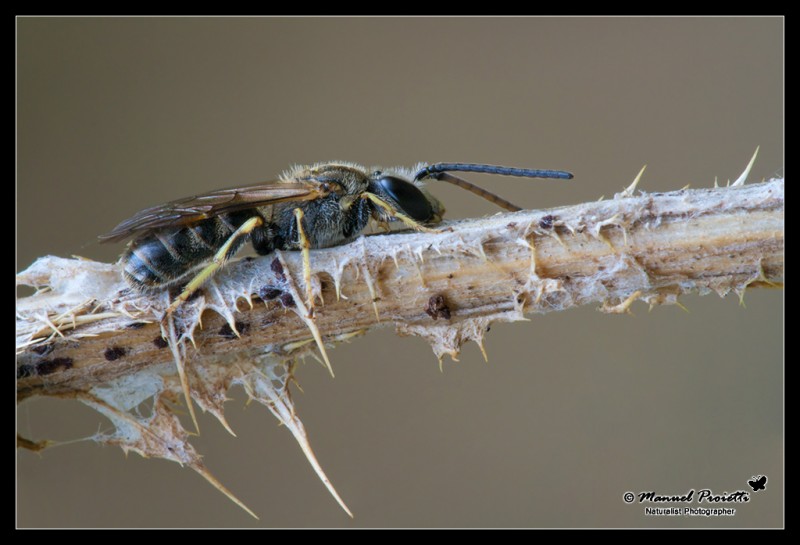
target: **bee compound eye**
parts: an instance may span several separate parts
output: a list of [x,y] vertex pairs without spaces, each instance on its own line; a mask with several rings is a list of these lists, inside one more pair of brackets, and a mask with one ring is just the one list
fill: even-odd
[[429,220],[433,215],[433,211],[429,201],[422,192],[414,184],[396,177],[388,176],[384,176],[375,182],[379,189],[396,202],[402,212],[406,214],[416,221],[424,222]]

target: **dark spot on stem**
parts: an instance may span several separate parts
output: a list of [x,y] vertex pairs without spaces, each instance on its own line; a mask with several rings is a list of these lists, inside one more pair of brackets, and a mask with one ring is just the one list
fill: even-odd
[[54,365],[53,360],[45,360],[38,365],[36,369],[38,375],[48,375],[53,373],[57,371],[58,366]]
[[124,356],[127,352],[127,348],[117,346],[113,346],[105,350],[104,356],[107,361],[114,361]]
[[153,339],[153,343],[157,348],[162,349],[168,347],[169,345],[167,340],[160,336],[157,337]]
[[284,308],[291,308],[296,306],[294,299],[290,293],[283,293],[280,297],[280,301]]
[[272,286],[262,286],[257,292],[259,297],[264,301],[268,301],[273,300],[280,296],[284,292],[279,289]]
[[548,230],[553,228],[554,223],[557,219],[557,217],[549,214],[541,218],[539,222],[539,227],[542,229]]
[[428,301],[424,311],[435,320],[442,318],[449,320],[451,317],[451,311],[443,295],[439,294],[431,297]]
[[226,323],[222,326],[218,332],[218,334],[224,338],[231,339],[236,339],[241,335],[246,334],[250,327],[250,323],[236,321],[234,324],[236,329],[239,332],[239,336],[233,330],[230,325]]
[[74,362],[73,362],[72,358],[66,357],[61,357],[50,360],[46,360],[38,363],[35,367],[35,374],[42,375],[48,375],[60,370],[67,370],[73,367]]
[[284,272],[283,267],[279,259],[277,257],[271,262],[270,267],[275,274],[279,280],[283,281],[287,280]]

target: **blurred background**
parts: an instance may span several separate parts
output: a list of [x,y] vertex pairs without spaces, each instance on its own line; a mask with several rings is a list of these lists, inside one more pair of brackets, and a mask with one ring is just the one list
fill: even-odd
[[[612,196],[629,184],[644,164],[648,166],[639,188],[649,192],[708,186],[738,177],[758,144],[762,147],[750,181],[783,173],[784,21],[778,18],[17,18],[17,272],[45,253],[115,261],[123,247],[94,244],[95,237],[142,208],[203,191],[273,178],[290,165],[338,159],[383,166],[445,161],[481,162],[573,171],[574,181],[530,181],[475,175],[468,178],[527,208],[544,208]],[[783,292],[753,289],[740,307],[737,296],[683,297],[686,308],[633,305],[634,316],[605,315],[590,307],[494,326],[485,341],[491,362],[485,364],[476,345],[466,346],[459,363],[445,361],[443,374],[423,339],[397,337],[389,326],[330,352],[337,378],[312,362],[298,370],[297,408],[324,469],[356,517],[347,518],[318,480],[291,436],[262,406],[246,406],[242,391],[232,390],[226,417],[239,437],[231,437],[211,416],[201,415],[202,436],[192,441],[213,473],[262,518],[256,522],[187,468],[80,441],[37,454],[17,452],[17,525],[29,527],[287,526],[292,527],[532,527],[779,526],[783,524]],[[767,474],[767,488],[726,518],[646,517],[642,506],[623,503],[625,491],[671,493],[709,488],[717,493],[747,490],[747,478]],[[110,427],[103,417],[73,401],[33,400],[18,407],[18,431],[33,439],[76,440]],[[447,184],[432,189],[447,204],[449,218],[473,217],[497,212],[491,204]]]

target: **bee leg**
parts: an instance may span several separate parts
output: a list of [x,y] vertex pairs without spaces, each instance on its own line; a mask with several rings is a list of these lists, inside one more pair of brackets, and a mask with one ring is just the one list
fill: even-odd
[[296,219],[298,231],[298,242],[301,247],[303,262],[303,276],[306,289],[306,300],[309,311],[309,317],[313,317],[314,313],[314,298],[311,280],[310,249],[311,245],[303,227],[302,222],[305,213],[299,208],[294,208],[294,215]]
[[259,217],[252,217],[240,226],[226,241],[220,248],[214,256],[210,264],[202,269],[186,286],[183,291],[171,304],[167,309],[162,322],[178,308],[181,304],[187,300],[211,277],[220,269],[222,268],[238,249],[237,242],[241,241],[242,237],[249,235],[254,229],[263,224],[263,220]]
[[404,223],[408,226],[418,231],[433,233],[440,233],[441,231],[427,227],[408,216],[400,212],[394,207],[373,193],[365,192],[360,197],[370,200],[372,203],[386,211],[388,214]]

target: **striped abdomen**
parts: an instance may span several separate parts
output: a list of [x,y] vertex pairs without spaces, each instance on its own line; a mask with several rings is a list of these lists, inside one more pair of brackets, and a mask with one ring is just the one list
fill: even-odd
[[[252,210],[223,214],[199,221],[185,227],[157,230],[133,241],[121,259],[124,264],[123,274],[130,284],[142,290],[157,290],[180,282],[190,276],[193,271],[209,262],[235,231],[256,212]],[[248,238],[242,237],[234,243],[228,253],[228,257],[233,255]]]

